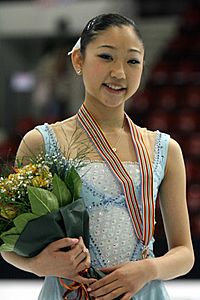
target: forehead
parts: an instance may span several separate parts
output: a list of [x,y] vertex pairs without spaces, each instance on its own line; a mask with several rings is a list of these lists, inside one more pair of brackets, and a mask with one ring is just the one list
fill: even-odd
[[143,51],[143,46],[141,40],[139,39],[132,26],[128,26],[124,25],[119,27],[117,26],[111,26],[106,29],[107,30],[97,32],[94,39],[89,43],[88,47],[94,48],[98,47],[102,45],[111,45],[117,48],[128,48],[126,49],[137,48]]

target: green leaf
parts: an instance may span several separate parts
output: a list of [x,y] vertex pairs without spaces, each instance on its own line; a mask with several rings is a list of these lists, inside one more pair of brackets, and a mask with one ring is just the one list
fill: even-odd
[[47,190],[41,188],[31,187],[29,185],[28,190],[28,195],[31,205],[32,212],[38,216],[44,215],[53,211],[57,210],[59,207],[58,201],[55,195],[51,192]]
[[14,235],[19,233],[16,227],[13,227],[7,231],[3,232],[0,236],[2,239],[3,236],[10,235],[14,234]]
[[2,233],[0,237],[1,239],[1,240],[5,243],[0,246],[0,251],[5,251],[5,252],[9,251],[13,251],[14,249],[15,244],[19,237],[19,235],[16,227],[13,227],[7,231]]
[[66,185],[64,181],[61,180],[59,176],[58,177],[55,173],[52,181],[53,185],[53,193],[54,193],[58,200],[59,204],[60,207],[64,206],[72,202],[72,198],[71,194]]
[[19,234],[9,234],[11,235],[6,235],[1,237],[1,238],[5,244],[9,245],[10,246],[14,246],[19,237]]
[[4,252],[13,251],[14,249],[14,245],[5,244],[5,243],[1,245],[0,248],[0,252]]
[[81,179],[79,175],[73,166],[72,166],[67,173],[66,177],[65,178],[65,182],[67,186],[70,191],[73,198],[73,200],[78,200],[76,199],[80,198],[80,195],[82,187],[82,183]]
[[16,217],[13,221],[17,229],[18,233],[21,233],[24,228],[29,221],[34,219],[37,218],[38,218],[38,216],[34,214],[30,213],[24,213]]

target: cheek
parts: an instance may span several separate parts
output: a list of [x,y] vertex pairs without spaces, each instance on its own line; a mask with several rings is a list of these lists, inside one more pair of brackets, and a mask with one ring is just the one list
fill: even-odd
[[106,70],[106,66],[104,65],[100,62],[96,62],[94,63],[93,64],[93,77],[94,75],[94,74],[98,74],[98,76],[100,76],[104,74]]
[[138,67],[138,77],[140,81],[143,73],[143,65],[140,65],[139,69]]
[[130,77],[129,84],[131,88],[131,92],[135,93],[139,87],[141,81],[142,75],[142,68],[137,68],[139,69],[135,70],[134,74]]
[[106,71],[104,66],[100,63],[95,62],[95,63],[91,61],[89,65],[88,65],[83,68],[83,77],[85,84],[89,85],[99,81],[101,83],[104,78],[104,74],[106,74]]
[[140,68],[138,71],[138,77],[137,75],[138,79],[139,84],[141,81],[142,76],[143,72],[143,68]]
[[142,73],[142,68],[139,68],[135,69],[133,74],[132,75],[133,82],[136,82],[134,83],[139,82],[141,81]]

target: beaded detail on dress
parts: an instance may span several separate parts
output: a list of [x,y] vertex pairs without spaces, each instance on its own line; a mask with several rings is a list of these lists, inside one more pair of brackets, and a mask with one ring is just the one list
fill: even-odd
[[[117,179],[115,178],[105,162],[93,162],[83,168],[78,172],[82,176],[83,186],[82,194],[89,212],[90,222],[90,245],[92,265],[95,267],[102,267],[114,265],[131,260],[137,243],[137,239],[135,235],[131,219],[127,210],[122,188]],[[140,173],[138,163],[125,163],[124,165],[127,171],[134,179],[135,188],[140,186]]]
[[[97,268],[109,266],[136,259],[140,259],[141,245],[136,236],[134,230],[129,214],[121,185],[108,166],[104,161],[90,161],[85,166],[78,170],[83,182],[82,195],[85,201],[89,213],[90,223],[90,250],[92,265]],[[156,201],[158,189],[164,175],[164,169],[166,157],[166,146],[168,143],[169,136],[158,131],[157,130],[154,152],[153,173],[154,171],[154,200]],[[59,146],[54,132],[48,124],[36,127],[40,130],[43,126],[43,134],[45,141],[46,152],[51,155],[56,151],[61,154]],[[138,162],[124,162],[123,164],[129,174],[133,178],[136,195],[139,202],[138,204],[142,212],[142,204],[140,200],[140,194],[141,190],[140,181],[140,172]],[[150,252],[153,253],[153,238],[150,244]]]
[[[119,182],[113,176],[106,163],[97,161],[89,164],[80,170],[80,174],[82,178],[83,182],[82,196],[84,197],[90,217],[90,252],[93,266],[97,268],[114,264],[121,261],[133,260],[140,259],[142,246],[140,242],[136,239],[132,224],[130,225],[129,220],[130,220],[125,201]],[[158,190],[164,175],[165,165],[166,164],[169,136],[158,131],[156,137],[154,152],[153,172],[154,176],[154,180],[153,189],[155,202]],[[149,283],[132,298],[136,300],[167,300],[169,298],[162,282],[158,281],[153,281]],[[46,277],[44,285],[38,300],[52,300],[57,299],[61,300],[64,292],[58,281],[55,277]],[[44,137],[46,153],[52,155],[59,152],[59,146],[54,132],[48,124],[36,127]],[[130,175],[134,177],[134,183],[136,194],[140,193],[140,186],[139,169],[137,163],[128,163],[122,163]],[[153,238],[150,244],[150,253],[153,257]],[[108,241],[112,238],[112,244]],[[100,177],[102,181],[98,184]],[[117,246],[119,252],[116,253]],[[106,233],[102,230],[106,229]],[[139,205],[141,209],[141,203]]]

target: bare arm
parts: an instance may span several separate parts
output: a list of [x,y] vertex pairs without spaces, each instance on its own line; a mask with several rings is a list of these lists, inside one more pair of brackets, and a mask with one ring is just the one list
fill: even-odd
[[[27,258],[20,256],[13,252],[2,252],[1,254],[5,261],[11,264],[20,269],[28,272],[33,273],[38,276],[55,276],[69,279],[88,284],[94,281],[93,279],[89,279],[82,277],[79,273],[84,270],[90,266],[90,258],[89,253],[84,244],[82,238],[78,239],[67,238],[63,238],[54,242],[50,244],[44,249],[36,256],[31,258]],[[67,247],[71,247],[71,250],[66,252],[61,249]]]
[[169,251],[164,256],[154,259],[153,261],[155,268],[156,279],[168,280],[185,274],[190,271],[194,263],[194,256],[190,232],[190,226],[189,222],[186,198],[186,183],[185,168],[181,150],[179,146],[175,141],[171,139],[169,149],[165,177],[162,183],[160,191],[160,197],[161,209],[168,245]]

